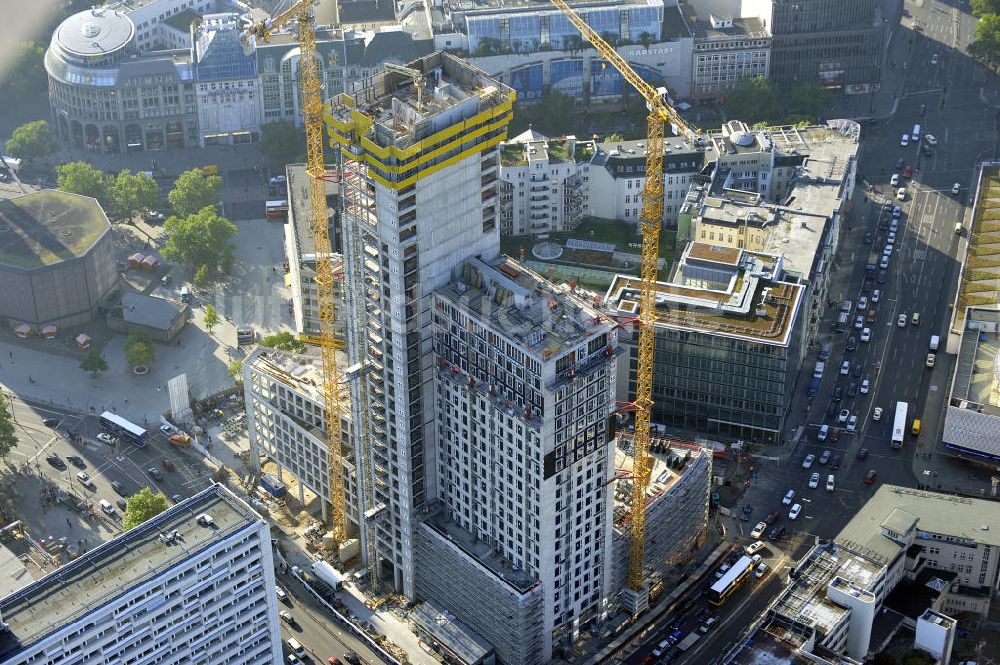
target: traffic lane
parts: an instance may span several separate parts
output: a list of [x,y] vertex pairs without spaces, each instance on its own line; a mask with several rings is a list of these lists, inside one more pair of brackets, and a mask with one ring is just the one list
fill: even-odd
[[383,662],[363,642],[356,637],[331,613],[317,601],[309,590],[291,573],[278,573],[277,577],[282,588],[287,592],[288,600],[279,604],[279,609],[289,610],[302,632],[296,632],[296,626],[289,627],[282,622],[283,637],[286,631],[300,643],[324,665],[331,654],[341,658],[346,651],[352,651],[360,656],[363,662],[373,664]]

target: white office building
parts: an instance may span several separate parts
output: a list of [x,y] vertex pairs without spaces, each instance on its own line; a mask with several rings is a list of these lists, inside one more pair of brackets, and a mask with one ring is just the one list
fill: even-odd
[[[331,500],[326,435],[325,405],[322,393],[322,360],[316,353],[296,354],[258,345],[242,362],[244,397],[250,443],[250,460],[259,474],[262,457],[277,465],[276,477],[283,482],[288,474],[297,481],[299,503],[305,504],[304,487],[320,498],[322,520],[326,523]],[[352,529],[356,529],[358,519],[356,477],[351,432],[350,408],[346,389],[343,393],[341,428],[347,517]],[[338,353],[338,370],[347,370],[347,357]]]
[[157,663],[163,665],[272,665],[283,660],[269,525],[228,490],[216,484],[133,529],[74,559],[55,571],[0,600],[0,662],[10,665],[57,663],[65,665],[89,665],[95,663]]

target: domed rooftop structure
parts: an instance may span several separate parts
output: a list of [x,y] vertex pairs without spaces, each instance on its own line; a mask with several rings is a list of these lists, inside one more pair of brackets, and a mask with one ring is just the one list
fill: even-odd
[[133,41],[135,34],[135,25],[129,17],[119,12],[99,7],[74,14],[63,21],[56,30],[53,37],[53,45],[58,47],[64,55],[84,61],[105,58],[128,47]]

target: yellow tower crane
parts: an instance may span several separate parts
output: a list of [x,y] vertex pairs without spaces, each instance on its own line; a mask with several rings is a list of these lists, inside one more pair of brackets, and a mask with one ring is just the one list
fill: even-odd
[[324,400],[331,509],[331,528],[334,541],[337,545],[346,538],[347,530],[342,458],[341,399],[340,376],[337,365],[336,352],[340,345],[334,334],[334,282],[337,278],[332,267],[330,238],[326,199],[326,172],[324,156],[321,85],[318,69],[314,24],[310,10],[314,0],[302,0],[269,20],[249,26],[242,37],[247,48],[258,41],[266,41],[273,30],[295,19],[300,53],[300,92],[307,147],[307,173],[309,177],[310,222],[316,255],[316,278],[320,333],[316,336],[322,357],[322,391]]
[[628,567],[628,587],[637,594],[644,593],[645,587],[643,576],[645,525],[645,499],[650,473],[649,459],[651,392],[654,353],[655,289],[658,269],[659,239],[663,208],[663,175],[664,123],[668,122],[692,141],[696,134],[667,102],[665,89],[656,89],[642,79],[622,57],[563,0],[550,0],[604,58],[612,66],[645,98],[648,107],[645,170],[646,178],[642,196],[641,217],[641,267],[638,327],[638,352],[634,436],[634,461],[630,525],[631,525]]

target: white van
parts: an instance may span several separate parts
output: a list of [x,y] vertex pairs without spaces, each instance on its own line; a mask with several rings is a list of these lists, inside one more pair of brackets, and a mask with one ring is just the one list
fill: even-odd
[[826,485],[826,490],[829,492],[833,492],[835,488],[835,479],[833,474],[829,474],[827,478]]
[[829,425],[823,424],[820,428],[817,435],[817,440],[821,442],[826,440],[828,436],[829,430]]
[[294,638],[289,638],[286,643],[290,651],[295,655],[301,658],[305,656],[305,651],[302,645]]
[[105,514],[112,516],[115,514],[115,507],[110,504],[107,500],[101,499],[99,502],[100,507]]
[[930,337],[929,348],[932,351],[937,351],[939,347],[940,339],[939,335],[933,335]]
[[911,136],[912,136],[912,140],[916,142],[920,140],[921,131],[921,127],[919,124],[915,124]]
[[190,302],[190,292],[188,286],[183,286],[180,291],[181,301],[185,303]]

